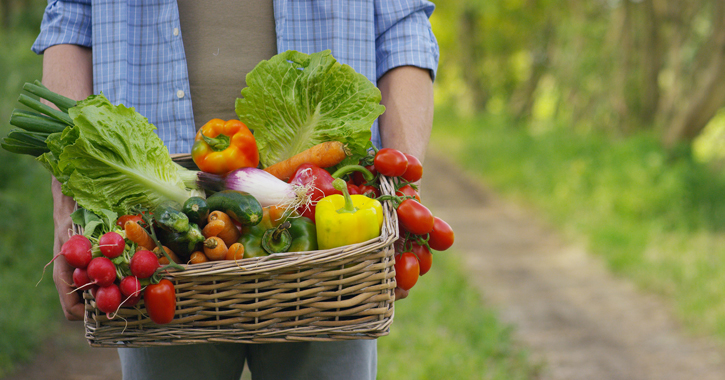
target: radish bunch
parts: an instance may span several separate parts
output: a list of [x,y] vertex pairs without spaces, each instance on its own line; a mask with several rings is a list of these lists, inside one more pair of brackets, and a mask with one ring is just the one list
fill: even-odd
[[50,262],[62,255],[68,263],[75,268],[73,275],[73,285],[78,289],[90,289],[99,310],[107,314],[109,318],[122,306],[135,306],[142,297],[144,288],[152,282],[151,278],[161,266],[155,254],[147,250],[135,250],[135,244],[127,241],[121,233],[114,231],[108,231],[96,239],[80,235],[73,235],[61,248],[60,252]]

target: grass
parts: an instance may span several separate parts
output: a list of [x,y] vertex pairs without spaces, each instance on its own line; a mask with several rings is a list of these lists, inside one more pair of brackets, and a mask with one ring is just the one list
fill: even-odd
[[[10,372],[16,363],[31,358],[36,347],[53,331],[60,312],[58,299],[49,271],[39,286],[34,286],[40,278],[43,266],[52,256],[53,225],[52,218],[52,201],[50,193],[50,176],[31,157],[14,155],[0,149],[0,236],[0,374]],[[0,134],[4,136],[10,128],[7,121],[24,83],[41,77],[41,59],[28,50],[34,38],[29,32],[0,32],[0,70],[3,74],[0,84]]]
[[480,294],[471,286],[462,270],[462,265],[455,252],[435,253],[433,268],[429,273],[421,277],[408,298],[395,304],[395,320],[389,336],[378,339],[378,379],[492,379],[511,380],[536,378],[540,369],[538,365],[529,362],[526,351],[514,344],[511,337],[511,328],[500,323],[493,312],[482,305]]
[[725,226],[725,176],[689,159],[686,154],[674,159],[662,150],[655,135],[647,132],[627,138],[615,138],[591,132],[578,132],[569,127],[518,125],[501,116],[485,115],[464,119],[445,111],[438,113],[433,137],[471,172],[481,176],[492,186],[510,198],[539,210],[571,238],[585,240],[591,251],[603,256],[613,271],[632,279],[642,287],[666,295],[672,299],[679,316],[696,332],[715,335],[725,340],[725,240],[722,236]]

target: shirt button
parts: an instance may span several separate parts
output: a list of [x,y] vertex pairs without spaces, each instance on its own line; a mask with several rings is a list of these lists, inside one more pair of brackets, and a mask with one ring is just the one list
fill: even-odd
[[178,90],[177,93],[177,97],[180,99],[184,97],[185,95],[184,91],[182,90]]
[[179,34],[179,30],[178,28],[174,28],[173,30],[173,34],[174,36],[178,36]]

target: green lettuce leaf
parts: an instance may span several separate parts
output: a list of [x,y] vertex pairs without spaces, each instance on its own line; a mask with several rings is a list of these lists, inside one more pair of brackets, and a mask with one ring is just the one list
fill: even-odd
[[365,147],[371,136],[370,128],[375,119],[384,112],[385,107],[380,105],[381,93],[364,75],[355,72],[352,67],[338,63],[329,50],[309,55],[295,51],[286,51],[258,64],[246,77],[247,87],[241,91],[243,98],[236,99],[236,112],[240,120],[253,130],[260,154],[260,162],[264,168],[284,160],[317,144],[328,141],[341,141],[355,154],[365,155]]
[[47,144],[52,151],[38,158],[61,182],[64,194],[72,196],[79,205],[88,210],[100,215],[106,210],[111,210],[119,214],[128,214],[133,206],[140,205],[151,209],[165,200],[173,200],[183,204],[190,194],[183,182],[180,167],[173,162],[164,144],[154,132],[155,127],[133,109],[122,105],[114,106],[102,95],[88,97],[68,111],[76,126],[66,128],[59,136],[51,135]]

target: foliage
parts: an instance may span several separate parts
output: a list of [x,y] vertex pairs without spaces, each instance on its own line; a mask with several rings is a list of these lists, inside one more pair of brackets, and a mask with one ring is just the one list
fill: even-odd
[[[43,265],[52,257],[53,230],[52,213],[52,202],[50,194],[50,176],[32,158],[8,153],[0,149],[0,240],[0,327],[0,376],[11,369],[17,361],[29,359],[35,347],[52,331],[60,309],[52,279],[48,276],[35,288],[36,283],[40,278]],[[35,36],[21,32],[0,32],[0,70],[3,74],[4,82],[0,82],[0,120],[5,121],[0,126],[0,134],[5,135],[11,127],[6,123],[24,82],[30,78],[39,78],[41,73],[40,66],[41,60],[29,50]]]
[[[566,122],[574,127],[614,131],[626,135],[651,128],[668,147],[693,140],[725,103],[725,61],[720,54],[712,54],[725,48],[725,4],[716,0],[695,0],[691,2],[672,0],[555,1],[545,0],[492,0],[484,2],[469,0],[439,1],[432,22],[442,50],[437,100],[469,113],[485,110],[508,113],[519,119],[537,120],[541,118]],[[536,112],[542,102],[551,104],[545,113]]]
[[460,261],[453,250],[434,254],[434,263],[431,271],[421,278],[411,291],[409,297],[395,304],[395,321],[389,336],[378,339],[378,379],[525,379],[536,378],[540,366],[529,363],[527,353],[512,342],[510,328],[501,324],[492,311],[482,306],[480,296],[467,281]]
[[721,339],[725,338],[725,243],[721,236],[725,229],[725,176],[692,159],[687,149],[677,158],[662,149],[655,132],[642,132],[625,139],[617,139],[597,131],[574,133],[566,126],[552,126],[548,129],[537,129],[515,124],[509,118],[487,114],[463,119],[446,112],[438,112],[434,137],[446,151],[457,152],[456,159],[473,172],[481,175],[498,190],[541,211],[573,238],[584,238],[592,251],[603,256],[613,271],[625,274],[644,287],[673,298],[680,316],[693,328],[707,333],[716,332]]

